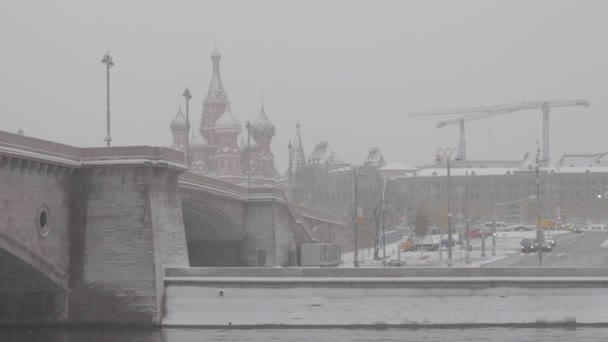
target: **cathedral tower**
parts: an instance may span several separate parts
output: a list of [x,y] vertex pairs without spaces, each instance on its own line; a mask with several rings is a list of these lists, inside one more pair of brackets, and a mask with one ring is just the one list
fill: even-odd
[[201,116],[201,125],[200,129],[204,139],[211,144],[217,145],[214,134],[214,127],[219,118],[229,109],[230,103],[227,98],[223,85],[220,73],[220,64],[221,56],[216,47],[210,57],[212,61],[212,76],[207,95],[203,103],[203,108]]

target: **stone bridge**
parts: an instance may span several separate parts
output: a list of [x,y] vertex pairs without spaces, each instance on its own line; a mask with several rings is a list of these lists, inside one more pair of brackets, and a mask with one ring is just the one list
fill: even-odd
[[302,212],[288,203],[281,190],[271,187],[245,188],[216,179],[186,172],[181,152],[165,148],[144,146],[122,147],[80,148],[0,131],[0,323],[57,322],[121,322],[155,324],[162,320],[163,268],[169,266],[211,265],[248,266],[296,265],[298,245],[312,240],[309,230],[318,226],[346,230],[346,226],[337,220],[320,214]]

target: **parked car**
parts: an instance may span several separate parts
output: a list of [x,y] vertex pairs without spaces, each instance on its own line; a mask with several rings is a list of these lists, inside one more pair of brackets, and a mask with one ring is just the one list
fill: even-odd
[[[443,239],[442,242],[442,247],[448,247],[449,243],[449,239]],[[453,238],[452,243],[453,248],[456,244],[456,242]]]
[[536,226],[532,225],[519,225],[513,229],[516,231],[532,231],[536,229]]
[[551,252],[553,249],[553,247],[551,243],[547,241],[545,241],[540,244],[541,251],[542,250],[544,252]]
[[520,249],[522,253],[531,253],[537,251],[538,247],[539,246],[533,242],[535,241],[525,238],[527,239],[522,239],[521,243],[520,244]]
[[439,248],[439,244],[435,243],[432,243],[434,244],[424,246],[424,250],[427,251],[437,251]]

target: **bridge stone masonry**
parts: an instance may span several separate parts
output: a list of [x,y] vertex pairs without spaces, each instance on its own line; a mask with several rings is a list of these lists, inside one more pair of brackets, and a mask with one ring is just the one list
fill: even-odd
[[271,187],[245,188],[213,178],[189,173],[183,164],[183,153],[175,150],[150,146],[80,148],[0,131],[0,267],[0,324],[38,323],[98,323],[107,322],[159,324],[163,316],[164,267],[213,266],[296,266],[299,244],[312,241],[308,231],[311,224],[343,230],[347,227],[334,218],[309,212],[302,214],[286,200],[281,190]]

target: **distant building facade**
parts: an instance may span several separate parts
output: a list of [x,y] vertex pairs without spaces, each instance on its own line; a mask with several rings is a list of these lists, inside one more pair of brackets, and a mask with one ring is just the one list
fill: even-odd
[[[535,224],[539,211],[542,218],[565,222],[581,223],[585,221],[608,222],[608,165],[603,167],[607,153],[586,155],[565,155],[556,167],[540,168],[540,208],[536,200],[536,175],[534,161],[527,155],[520,161],[453,161],[451,171],[451,207],[454,226],[464,226],[467,212],[472,223],[482,223],[491,219],[495,213],[498,220],[514,223]],[[432,224],[446,231],[448,214],[447,183],[447,171],[445,163],[435,163],[417,168],[392,162],[386,163],[378,148],[372,148],[360,168],[359,189],[359,202],[364,203],[371,198],[370,189],[374,188],[371,180],[376,177],[389,178],[392,186],[397,187],[401,195],[403,216],[409,223],[413,219],[416,206],[423,205],[432,213]],[[291,164],[287,173],[292,175],[289,186],[293,191],[292,199],[299,204],[349,217],[353,215],[353,179],[349,164],[339,160],[327,142],[320,142],[305,163]],[[299,125],[296,132],[297,147],[302,145]],[[302,160],[294,154],[303,154],[293,149],[291,160]]]

